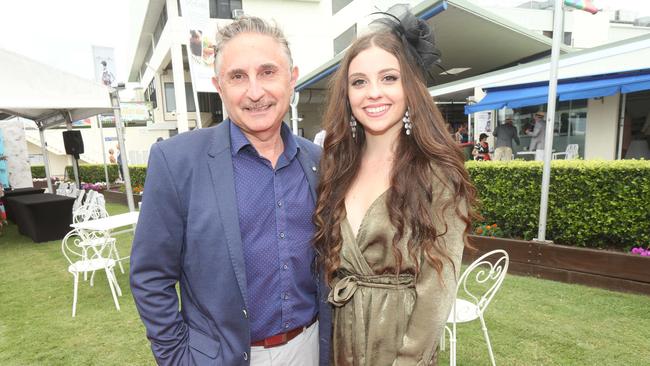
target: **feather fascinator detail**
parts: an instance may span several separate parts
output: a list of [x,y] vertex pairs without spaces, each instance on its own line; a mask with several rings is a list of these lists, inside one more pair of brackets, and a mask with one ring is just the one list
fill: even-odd
[[436,47],[435,38],[432,29],[425,21],[418,18],[409,10],[407,5],[403,4],[398,4],[393,6],[385,12],[375,12],[370,15],[384,15],[384,17],[373,20],[370,24],[371,28],[387,29],[396,35],[402,42],[408,54],[420,67],[425,75],[432,77],[430,70],[434,65],[440,66],[441,58],[441,51]]

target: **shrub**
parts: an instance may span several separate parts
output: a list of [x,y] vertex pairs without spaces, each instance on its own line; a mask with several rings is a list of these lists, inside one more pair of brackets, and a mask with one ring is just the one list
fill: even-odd
[[[547,238],[556,243],[596,248],[611,247],[626,249],[633,243],[650,242],[650,161],[639,160],[603,161],[566,161],[560,160],[552,162],[547,221]],[[537,236],[542,174],[542,162],[513,161],[508,163],[500,162],[467,162],[466,166],[478,191],[480,203],[479,211],[485,222],[496,223],[506,237],[532,239]]]
[[[85,182],[93,183],[98,182],[105,182],[106,178],[103,164],[84,164],[79,166],[79,175],[80,181]],[[110,182],[114,182],[119,176],[117,164],[107,164],[109,179]],[[74,179],[74,172],[72,166],[66,166],[65,173],[66,171],[66,176],[70,179]]]
[[31,166],[31,171],[32,177],[33,179],[38,178],[46,178],[45,170],[45,166],[43,165],[33,165],[35,166]]

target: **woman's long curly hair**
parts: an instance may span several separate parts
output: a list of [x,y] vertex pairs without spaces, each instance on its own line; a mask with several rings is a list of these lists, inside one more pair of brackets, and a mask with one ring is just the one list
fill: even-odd
[[[392,250],[398,271],[401,266],[403,255],[397,245],[409,229],[408,253],[416,262],[422,253],[439,274],[442,269],[444,260],[449,258],[443,244],[437,238],[445,234],[447,226],[443,225],[445,232],[439,232],[434,223],[445,209],[453,208],[466,224],[465,233],[470,231],[476,192],[464,167],[464,155],[447,130],[444,120],[427,89],[424,73],[418,65],[407,56],[403,44],[391,32],[377,32],[362,37],[355,41],[348,50],[331,82],[323,126],[326,132],[323,155],[320,164],[320,183],[318,189],[318,198],[314,217],[316,232],[314,241],[319,263],[322,267],[327,281],[331,282],[340,264],[340,255],[342,244],[341,223],[346,217],[344,198],[360,167],[365,141],[365,134],[362,124],[357,125],[356,139],[352,138],[349,124],[351,112],[348,100],[348,72],[351,61],[361,52],[374,46],[379,47],[396,57],[400,66],[402,83],[412,125],[412,134],[408,136],[401,133],[396,144],[395,158],[390,176],[390,187],[385,198],[390,220],[397,231],[392,241]],[[451,197],[444,202],[438,202],[433,212],[434,186],[443,184]]]

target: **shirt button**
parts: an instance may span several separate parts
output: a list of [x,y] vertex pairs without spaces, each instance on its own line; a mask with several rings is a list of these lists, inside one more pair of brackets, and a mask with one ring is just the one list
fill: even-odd
[[316,166],[312,166],[312,171],[316,172],[317,170]]
[[281,267],[285,270],[289,269],[288,268],[288,265],[286,264],[285,264]]
[[285,238],[285,234],[284,232],[280,232],[279,235],[280,239],[284,239]]
[[246,309],[242,309],[243,314],[244,318],[248,319],[246,318],[248,318],[248,314]]
[[284,327],[285,329],[289,328],[289,322],[285,322]]
[[246,362],[248,360],[248,356],[247,352],[244,352],[243,354],[243,358]]
[[285,291],[282,295],[282,297],[285,301],[286,300],[289,298],[289,294],[286,292]]
[[277,204],[278,207],[282,207],[282,201],[278,201]]

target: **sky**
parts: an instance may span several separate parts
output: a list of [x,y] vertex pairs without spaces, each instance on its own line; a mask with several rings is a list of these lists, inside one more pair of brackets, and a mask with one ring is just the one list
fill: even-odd
[[131,18],[129,1],[146,3],[146,0],[112,0],[108,1],[90,0],[0,0],[0,48],[15,52],[65,71],[90,79],[95,79],[92,46],[115,47],[116,77],[118,81],[125,81],[128,76],[129,49],[135,41],[128,41]]
[[[115,51],[116,65],[116,78],[118,82],[126,82],[135,43],[132,18],[137,18],[146,8],[147,0],[0,0],[0,47],[26,56],[58,68],[94,80],[94,70],[92,46],[114,47]],[[595,0],[596,4],[606,9],[614,7],[635,10],[639,16],[650,16],[650,0]],[[526,2],[526,0],[469,0],[479,5],[509,7],[516,6]]]

